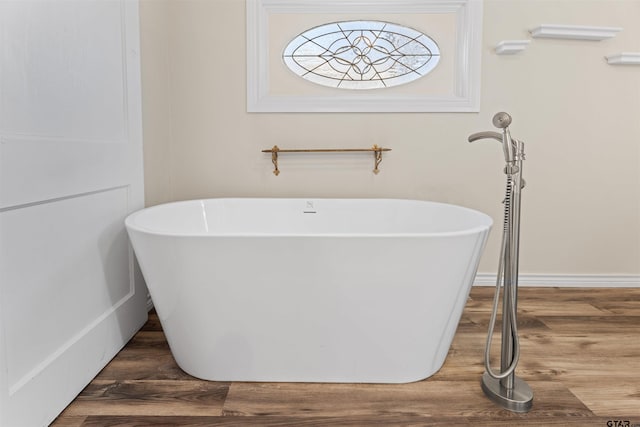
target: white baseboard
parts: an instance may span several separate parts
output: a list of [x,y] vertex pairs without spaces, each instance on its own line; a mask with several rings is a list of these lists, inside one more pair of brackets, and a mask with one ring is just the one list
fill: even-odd
[[154,305],[150,295],[148,293],[147,295],[147,299],[146,304],[147,308],[147,312],[150,312],[154,307]]
[[[576,287],[595,288],[600,287],[627,288],[640,287],[640,275],[584,275],[580,274],[572,275],[535,274],[519,274],[518,281],[519,286],[544,287]],[[491,273],[478,273],[474,282],[474,286],[495,286],[496,282],[496,275]]]

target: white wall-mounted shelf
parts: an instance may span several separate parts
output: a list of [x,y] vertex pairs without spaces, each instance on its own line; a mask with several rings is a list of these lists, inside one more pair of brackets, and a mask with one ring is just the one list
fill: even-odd
[[617,54],[609,55],[605,57],[607,60],[608,64],[615,65],[640,65],[640,52],[624,52]]
[[543,38],[566,39],[599,41],[611,38],[624,29],[619,27],[605,27],[587,26],[565,25],[559,25],[543,24],[534,28],[529,31],[533,38]]
[[524,50],[529,44],[531,40],[504,40],[497,44],[495,48],[496,54],[501,55],[510,55],[518,53]]

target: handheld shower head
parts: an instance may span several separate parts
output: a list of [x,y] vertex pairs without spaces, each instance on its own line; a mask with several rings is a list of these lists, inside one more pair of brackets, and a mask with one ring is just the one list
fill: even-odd
[[501,142],[503,147],[504,157],[511,171],[513,163],[516,159],[516,147],[512,139],[508,128],[512,121],[511,116],[505,112],[500,112],[495,114],[492,120],[493,124],[498,128],[502,129],[502,133],[494,132],[481,132],[470,135],[468,139],[470,143],[483,138],[492,138]]
[[510,164],[515,160],[515,148],[513,145],[508,126],[511,124],[512,120],[511,116],[505,112],[500,112],[495,114],[492,121],[494,125],[498,128],[502,129],[502,141],[503,149],[505,157],[505,161]]
[[508,113],[504,112],[500,112],[495,114],[492,120],[493,125],[498,128],[504,129],[506,128],[511,124],[512,120],[511,116]]

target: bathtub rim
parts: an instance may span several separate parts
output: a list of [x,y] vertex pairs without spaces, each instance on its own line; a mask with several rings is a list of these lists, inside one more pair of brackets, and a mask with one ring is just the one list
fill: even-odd
[[[437,237],[449,237],[471,235],[490,231],[494,222],[492,217],[481,211],[456,204],[425,200],[397,198],[385,198],[307,197],[216,197],[212,198],[190,199],[168,202],[144,208],[131,213],[125,219],[125,225],[128,230],[156,236],[202,238],[220,237],[247,238],[320,238],[324,237],[331,238],[414,238]],[[347,200],[405,202],[414,202],[444,206],[471,212],[484,220],[485,224],[475,226],[455,231],[433,232],[391,233],[284,233],[265,233],[241,233],[235,232],[225,233],[215,232],[207,233],[160,231],[143,226],[136,222],[137,217],[141,215],[146,211],[160,209],[170,206],[183,205],[218,200],[222,201],[227,200],[294,200],[299,201],[312,200],[316,201],[331,200]]]

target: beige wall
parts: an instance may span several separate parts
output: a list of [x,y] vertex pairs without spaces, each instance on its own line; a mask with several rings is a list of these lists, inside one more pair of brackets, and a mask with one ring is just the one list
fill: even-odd
[[[506,110],[513,116],[512,134],[526,143],[527,158],[524,174],[528,184],[523,194],[521,272],[545,274],[640,274],[640,66],[608,66],[603,55],[640,51],[640,0],[615,1],[527,0],[484,1],[481,113],[345,114],[250,114],[246,113],[245,2],[241,0],[141,0],[146,203],[151,205],[174,200],[209,197],[384,197],[435,200],[463,205],[489,213],[497,221],[479,271],[494,272],[498,255],[504,179],[501,147],[490,141],[469,145],[465,138],[475,131],[492,130],[491,119],[495,112]],[[625,28],[613,39],[600,42],[533,40],[527,51],[515,56],[497,56],[492,49],[500,40],[529,38],[526,30],[540,24],[562,24],[616,26]],[[281,160],[282,175],[274,177],[269,155],[259,152],[276,144],[282,147],[368,147],[375,143],[394,149],[383,159],[380,175],[371,174],[372,161],[368,156],[344,155],[289,156]]]

